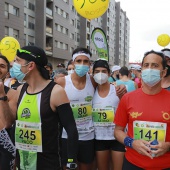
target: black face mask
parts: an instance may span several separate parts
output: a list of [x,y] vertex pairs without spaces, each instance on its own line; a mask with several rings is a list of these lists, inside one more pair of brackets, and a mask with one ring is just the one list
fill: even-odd
[[170,66],[168,65],[165,66],[168,68],[167,71],[165,78],[166,77],[170,75]]

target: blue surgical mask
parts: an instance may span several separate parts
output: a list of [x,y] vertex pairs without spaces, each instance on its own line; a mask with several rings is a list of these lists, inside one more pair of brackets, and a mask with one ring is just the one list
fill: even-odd
[[133,73],[131,73],[131,77],[134,78],[135,78],[135,74]]
[[[21,70],[21,65],[15,62],[14,61],[13,66],[11,69],[13,69],[9,72],[12,73],[12,77],[13,76],[20,82],[22,82],[28,72],[24,74]],[[27,66],[25,65],[24,65],[22,66]]]
[[161,79],[160,74],[160,70],[154,69],[144,69],[146,70],[142,70],[142,74],[141,75],[142,79],[144,82],[145,83],[149,86],[152,87],[158,83]]
[[85,65],[80,65],[76,64],[75,67],[75,71],[76,73],[79,77],[83,77],[85,74],[86,76],[86,74],[89,70],[89,66]]
[[9,70],[11,78],[15,78],[14,71],[13,73],[13,68],[13,67],[9,69],[11,70]]

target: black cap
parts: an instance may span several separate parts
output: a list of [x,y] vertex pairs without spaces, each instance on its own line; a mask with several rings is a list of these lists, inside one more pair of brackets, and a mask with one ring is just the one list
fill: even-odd
[[109,74],[110,72],[110,70],[108,62],[106,60],[98,59],[100,60],[96,60],[94,63],[93,67],[93,71],[94,73],[95,68],[100,67],[106,68],[108,71]]
[[43,49],[39,47],[35,46],[26,46],[22,47],[23,48],[17,50],[17,56],[28,61],[33,61],[38,65],[42,67],[46,66],[48,61],[45,53]]
[[53,67],[51,63],[47,63],[46,67],[47,66],[51,68],[49,69],[53,69]]

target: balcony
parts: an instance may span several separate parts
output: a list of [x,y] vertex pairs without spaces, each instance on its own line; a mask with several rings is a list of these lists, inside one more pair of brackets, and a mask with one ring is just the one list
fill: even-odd
[[50,46],[46,46],[45,51],[46,49],[46,53],[48,56],[52,56],[53,52],[52,54],[52,47]]
[[53,13],[52,10],[48,8],[46,8],[46,16],[51,19],[53,19],[53,15],[52,17]]
[[46,33],[52,34],[52,28],[48,27],[46,27]]

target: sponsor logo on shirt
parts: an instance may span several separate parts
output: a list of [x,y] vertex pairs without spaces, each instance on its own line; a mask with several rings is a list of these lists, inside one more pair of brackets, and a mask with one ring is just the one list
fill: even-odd
[[25,116],[25,119],[30,118],[31,114],[29,109],[28,108],[24,108],[21,115],[21,118],[24,118]]
[[92,96],[87,96],[85,99],[85,101],[89,102],[92,101]]
[[132,112],[131,114],[130,112],[130,116],[133,118],[136,118],[142,115],[142,111],[141,113],[136,112]]
[[163,119],[166,120],[170,120],[170,114],[166,112],[162,112]]

